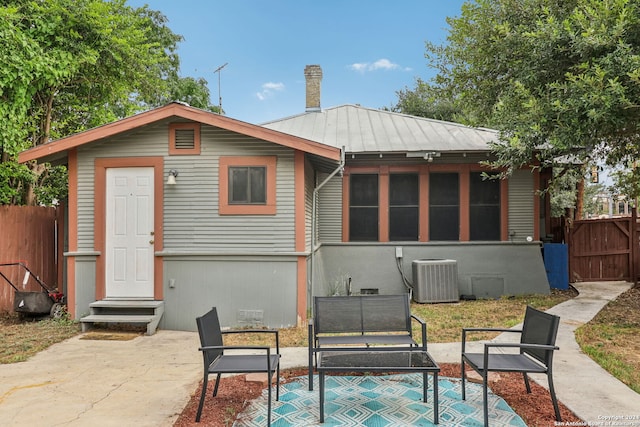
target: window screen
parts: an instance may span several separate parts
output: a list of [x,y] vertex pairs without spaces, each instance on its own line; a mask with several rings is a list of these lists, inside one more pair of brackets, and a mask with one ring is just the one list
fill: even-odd
[[378,195],[378,174],[354,174],[350,176],[349,235],[349,241],[378,241],[379,204]]
[[470,240],[486,240],[493,241],[500,240],[500,181],[496,179],[483,179],[482,172],[471,172],[470,177]]
[[229,204],[266,204],[266,167],[259,166],[255,167],[229,167]]
[[419,232],[419,182],[417,174],[391,174],[389,177],[389,239],[392,241],[417,241]]
[[429,179],[429,235],[431,241],[455,241],[459,240],[459,177],[457,173],[431,173]]

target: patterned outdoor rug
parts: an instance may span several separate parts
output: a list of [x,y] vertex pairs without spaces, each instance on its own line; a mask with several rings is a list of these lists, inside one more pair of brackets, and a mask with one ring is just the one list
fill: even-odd
[[[317,376],[314,381],[315,391],[308,391],[308,380],[306,376],[295,378],[292,382],[281,385],[279,403],[274,400],[272,410],[272,427],[303,426],[364,426],[368,427],[397,426],[433,426],[433,399],[432,376],[429,374],[429,388],[426,405],[422,400],[422,374],[417,374],[380,376],[325,376],[325,424],[319,424],[319,397]],[[482,386],[467,382],[467,401],[461,400],[461,383],[459,379],[439,377],[439,398],[440,426],[453,426],[470,427],[483,425],[482,398]],[[489,391],[489,414],[491,426],[512,426],[527,427],[522,419],[499,397]],[[251,403],[234,424],[235,427],[266,426],[267,404],[266,389],[262,396]]]

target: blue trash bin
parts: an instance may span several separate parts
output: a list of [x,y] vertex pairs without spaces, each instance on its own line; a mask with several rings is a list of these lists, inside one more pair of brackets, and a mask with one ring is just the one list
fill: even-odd
[[560,243],[545,243],[543,246],[543,256],[545,268],[550,286],[552,288],[563,290],[567,290],[569,286],[568,249],[568,245]]

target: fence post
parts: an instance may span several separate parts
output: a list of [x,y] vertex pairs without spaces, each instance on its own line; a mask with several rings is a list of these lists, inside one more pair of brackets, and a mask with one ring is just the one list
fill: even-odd
[[573,257],[573,252],[575,249],[573,246],[573,234],[572,230],[573,226],[573,218],[569,215],[567,209],[563,222],[563,226],[564,240],[568,247],[568,265],[569,279],[569,283],[575,283],[574,275],[573,270],[574,272],[573,266],[574,262]]
[[637,221],[637,208],[633,206],[631,210],[632,216],[631,215],[630,234],[630,248],[631,252],[630,263],[630,267],[631,283],[637,284],[638,280],[637,271],[638,273],[639,247],[640,241],[638,232]]

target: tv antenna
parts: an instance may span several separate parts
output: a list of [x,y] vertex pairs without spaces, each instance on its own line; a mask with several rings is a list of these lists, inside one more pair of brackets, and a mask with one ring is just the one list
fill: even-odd
[[222,100],[220,88],[221,74],[221,70],[229,64],[225,63],[217,68],[214,72],[215,73],[213,74],[218,73],[218,83],[219,103],[219,114],[222,114]]

